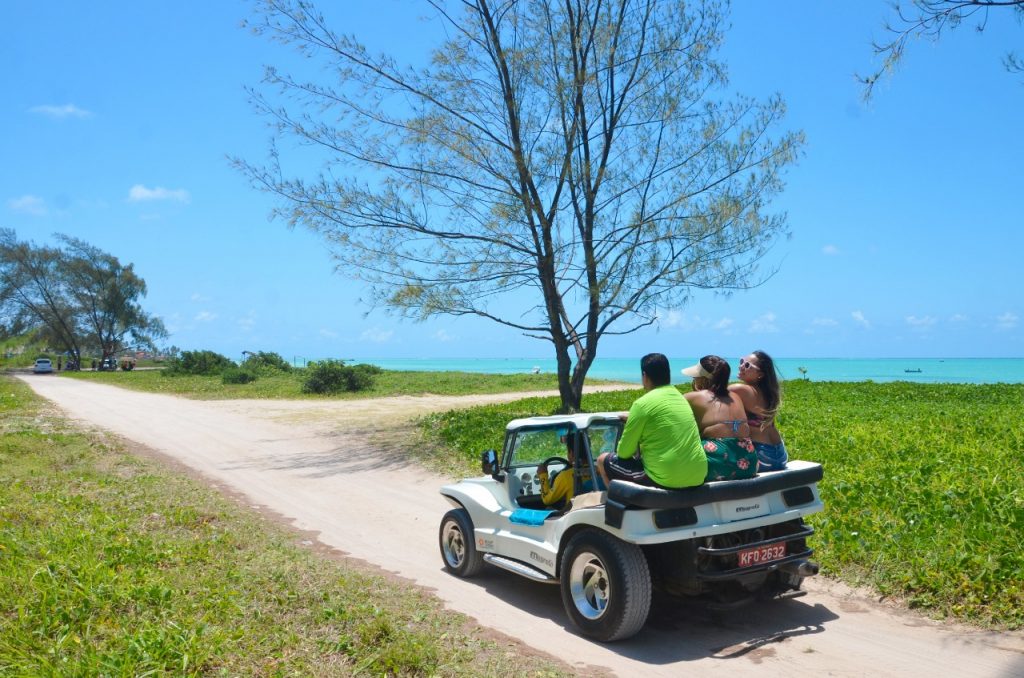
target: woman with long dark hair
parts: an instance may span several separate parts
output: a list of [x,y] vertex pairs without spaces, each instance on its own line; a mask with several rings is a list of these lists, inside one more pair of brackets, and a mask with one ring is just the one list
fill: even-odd
[[738,479],[753,477],[757,471],[758,462],[750,435],[746,412],[739,397],[729,391],[730,366],[726,360],[714,355],[703,356],[697,364],[683,370],[683,375],[693,378],[693,391],[684,394],[694,412],[708,464],[707,481]]
[[786,468],[788,457],[783,440],[775,424],[775,418],[781,406],[782,394],[777,373],[772,358],[763,351],[758,350],[740,359],[738,376],[742,383],[729,386],[730,392],[738,396],[746,410],[750,433],[758,458],[759,471],[774,471]]

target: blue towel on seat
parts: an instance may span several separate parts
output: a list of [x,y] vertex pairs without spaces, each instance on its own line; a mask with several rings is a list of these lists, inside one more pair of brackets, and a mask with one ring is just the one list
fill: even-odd
[[550,515],[556,511],[550,510],[543,510],[519,508],[512,512],[509,518],[511,522],[521,524],[535,526],[542,525],[547,516]]

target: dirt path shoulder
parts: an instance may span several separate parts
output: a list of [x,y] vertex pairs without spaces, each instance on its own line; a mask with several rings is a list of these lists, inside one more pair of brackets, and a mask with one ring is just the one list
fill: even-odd
[[530,583],[512,574],[490,568],[473,580],[456,579],[443,571],[437,545],[438,522],[449,506],[437,491],[447,480],[406,462],[403,456],[382,454],[371,442],[374,433],[422,412],[518,398],[524,394],[456,397],[404,397],[354,401],[193,401],[58,377],[30,375],[23,377],[38,393],[57,404],[69,417],[131,439],[183,463],[213,481],[244,495],[250,503],[286,516],[298,530],[317,533],[323,543],[435,592],[448,606],[474,617],[481,624],[564,660],[582,673],[613,673],[620,676],[674,676],[722,671],[729,676],[931,676],[942,675],[1007,677],[1024,675],[1024,634],[984,632],[924,618],[872,600],[867,594],[819,579],[810,581],[806,597],[753,606],[714,619],[699,607],[657,609],[637,638],[604,646],[576,636],[569,629],[556,587]]

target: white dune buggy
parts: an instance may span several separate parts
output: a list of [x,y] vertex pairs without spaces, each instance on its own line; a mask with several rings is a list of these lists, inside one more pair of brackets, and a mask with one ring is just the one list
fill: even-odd
[[[440,492],[456,507],[443,516],[438,537],[445,569],[458,576],[471,577],[487,562],[538,582],[560,584],[563,604],[573,624],[585,635],[603,641],[621,640],[637,633],[647,620],[653,590],[670,595],[700,597],[716,608],[733,608],[759,598],[800,595],[801,580],[819,571],[805,540],[814,533],[802,518],[824,509],[816,487],[823,471],[819,464],[792,460],[787,470],[759,474],[756,478],[708,483],[683,490],[656,489],[616,480],[606,491],[594,486],[594,461],[601,452],[614,450],[624,425],[614,412],[519,419],[508,423],[502,454],[489,450],[482,454],[483,476],[444,486]],[[572,474],[576,497],[566,506],[546,507],[541,500],[537,468],[546,463],[553,483],[556,472]],[[565,445],[572,445],[574,464],[569,463]]]

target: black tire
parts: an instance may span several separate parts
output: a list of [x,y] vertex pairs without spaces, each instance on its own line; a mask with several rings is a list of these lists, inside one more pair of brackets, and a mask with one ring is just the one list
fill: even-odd
[[563,554],[560,571],[560,585],[563,603],[570,620],[586,636],[605,642],[624,639],[636,634],[647,620],[651,603],[651,580],[647,561],[639,546],[625,542],[599,529],[588,529],[578,533],[572,537]]
[[442,519],[439,530],[439,543],[442,559],[446,570],[455,575],[464,578],[471,577],[478,573],[483,565],[482,555],[478,552],[475,546],[473,525],[468,513],[464,508],[449,510]]

